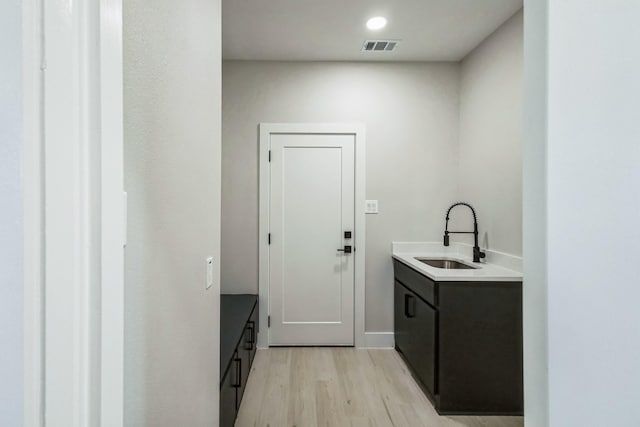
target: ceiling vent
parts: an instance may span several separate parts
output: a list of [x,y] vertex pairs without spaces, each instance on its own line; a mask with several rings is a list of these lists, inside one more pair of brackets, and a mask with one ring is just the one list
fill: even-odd
[[363,43],[362,51],[369,52],[389,52],[394,51],[400,40],[368,40]]

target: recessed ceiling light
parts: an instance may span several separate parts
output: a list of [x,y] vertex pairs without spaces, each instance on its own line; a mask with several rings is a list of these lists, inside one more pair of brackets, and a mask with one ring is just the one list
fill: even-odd
[[385,27],[387,23],[387,22],[386,18],[382,17],[373,17],[367,21],[367,28],[371,30],[379,30]]

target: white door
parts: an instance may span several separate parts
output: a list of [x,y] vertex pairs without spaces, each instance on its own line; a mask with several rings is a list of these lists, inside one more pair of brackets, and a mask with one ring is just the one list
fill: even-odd
[[[354,244],[354,157],[355,135],[307,134],[271,134],[270,199],[270,234],[269,275],[270,314],[269,345],[354,345],[354,255],[344,248]],[[352,232],[351,238],[345,238],[345,232]]]

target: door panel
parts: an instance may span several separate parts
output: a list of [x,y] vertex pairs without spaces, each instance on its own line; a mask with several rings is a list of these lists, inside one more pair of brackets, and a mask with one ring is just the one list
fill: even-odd
[[353,301],[354,271],[353,254],[337,251],[346,244],[352,244],[353,239],[345,240],[344,231],[354,231],[354,135],[325,135],[287,134],[272,136],[270,220],[271,237],[270,258],[270,289],[271,327],[269,335],[271,345],[353,345]]
[[283,181],[283,218],[284,226],[282,235],[283,243],[282,261],[284,265],[282,281],[282,322],[287,323],[312,322],[340,322],[342,318],[342,276],[331,267],[343,258],[335,250],[341,246],[340,233],[342,229],[341,182],[342,147],[288,147],[282,151]]

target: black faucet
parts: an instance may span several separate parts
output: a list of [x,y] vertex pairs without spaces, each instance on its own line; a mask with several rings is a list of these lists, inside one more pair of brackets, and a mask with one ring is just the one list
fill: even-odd
[[[462,202],[458,202],[449,207],[446,214],[446,222],[444,234],[444,246],[449,246],[449,234],[474,234],[473,262],[479,263],[481,258],[485,258],[486,254],[480,250],[478,243],[478,228],[477,217],[476,213],[474,209],[470,204]],[[448,231],[448,223],[450,218],[449,214],[453,208],[460,205],[468,207],[472,211],[474,222],[474,230],[466,232],[460,231]]]

